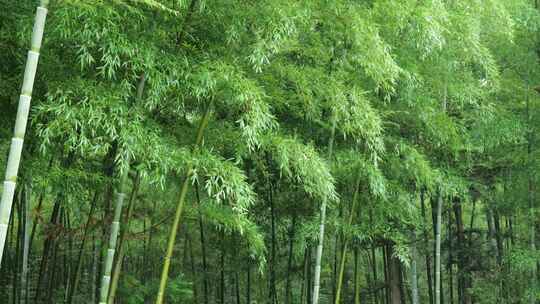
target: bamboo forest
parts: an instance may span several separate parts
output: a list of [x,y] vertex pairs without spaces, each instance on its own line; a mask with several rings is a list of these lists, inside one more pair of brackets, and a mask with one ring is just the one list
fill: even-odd
[[0,0],[0,168],[3,179],[0,188],[0,304],[491,304],[540,304],[540,145],[540,59],[540,0]]

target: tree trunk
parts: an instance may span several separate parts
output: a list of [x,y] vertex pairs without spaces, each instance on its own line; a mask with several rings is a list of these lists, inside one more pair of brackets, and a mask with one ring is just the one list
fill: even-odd
[[[317,247],[314,280],[314,284],[312,298],[313,296],[312,304],[319,304],[320,279],[321,269],[322,255],[324,243],[324,233],[325,229],[326,217],[327,199],[324,197],[321,207],[320,221],[319,234],[319,242]],[[328,160],[332,159],[334,136],[335,138],[336,120],[335,114],[332,114],[332,126],[331,133],[328,146]]]
[[30,107],[31,99],[38,62],[39,58],[47,11],[48,0],[42,0],[39,7],[37,8],[31,42],[31,49],[28,53],[21,92],[19,102],[14,132],[9,153],[3,190],[0,202],[0,262],[1,264],[9,222],[20,162]]

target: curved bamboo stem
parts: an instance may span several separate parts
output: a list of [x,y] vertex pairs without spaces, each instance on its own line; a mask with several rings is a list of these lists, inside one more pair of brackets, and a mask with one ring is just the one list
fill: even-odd
[[[189,185],[189,180],[193,173],[193,169],[190,166],[187,171],[186,176],[182,184],[179,198],[172,227],[171,228],[167,246],[166,254],[164,258],[164,262],[160,282],[159,289],[156,298],[156,304],[162,304],[164,299],[165,291],[167,283],[171,260],[173,252],[179,225]],[[210,104],[207,108],[199,126],[196,139],[195,148],[196,150],[202,143],[204,131],[209,121],[212,105]]]

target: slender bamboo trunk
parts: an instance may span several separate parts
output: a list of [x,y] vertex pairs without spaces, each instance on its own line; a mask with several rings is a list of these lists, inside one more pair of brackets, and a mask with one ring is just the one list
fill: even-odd
[[449,210],[448,215],[447,235],[448,243],[448,251],[447,272],[448,276],[449,296],[450,304],[454,304],[454,294],[453,271],[453,259],[454,251],[453,244],[452,221],[452,214]]
[[423,235],[425,251],[426,270],[428,290],[429,303],[432,304],[434,303],[434,299],[433,282],[432,276],[431,257],[429,247],[429,234],[427,229],[428,225],[426,219],[425,196],[425,190],[421,190],[420,196],[421,208],[421,213],[423,221]]
[[497,254],[497,262],[500,268],[501,266],[502,268],[503,256],[503,245],[501,229],[500,224],[500,218],[497,210],[494,210],[493,213],[494,233],[496,242]]
[[[50,275],[48,283],[47,294],[46,299],[46,303],[53,304],[53,297],[54,293],[53,292],[55,289],[55,283],[58,270],[57,264],[58,260],[59,243],[56,240],[53,245],[52,252],[52,257]],[[63,212],[63,207],[60,213],[61,215]]]
[[401,278],[400,280],[401,275],[400,262],[394,254],[394,245],[389,243],[386,247],[386,253],[387,257],[386,258],[388,265],[388,280],[387,282],[389,286],[390,296],[390,304],[399,304],[403,303],[402,299],[403,297],[401,285]]
[[[46,238],[44,242],[44,247],[42,255],[36,288],[35,298],[34,302],[39,303],[41,294],[41,286],[47,271],[51,249],[54,247],[55,240],[55,236],[51,233],[45,229],[46,234]],[[60,202],[61,198],[59,194],[54,204],[48,229],[54,228],[55,229],[60,217]]]
[[[337,279],[337,283],[335,300],[334,304],[339,304],[341,300],[341,289],[342,289],[345,264],[347,258],[347,254],[349,238],[344,235],[344,242],[342,248],[341,258],[338,277]],[[360,182],[360,172],[356,179],[356,181],[352,201],[351,208],[349,211],[349,216],[346,224],[350,227],[352,224],[355,212],[359,194]]]
[[293,252],[294,240],[296,224],[296,219],[297,217],[295,212],[292,217],[291,228],[290,226],[289,237],[289,250],[287,266],[286,280],[285,293],[285,298],[284,302],[285,304],[289,304],[290,303],[291,295],[291,281],[292,277],[291,272],[292,274]]
[[67,301],[68,293],[71,288],[71,279],[73,270],[71,261],[71,255],[73,251],[73,229],[72,229],[70,213],[68,211],[66,214],[66,221],[67,237],[65,241],[64,256],[64,261],[66,270],[65,275],[62,282],[65,282],[64,289],[64,303]]
[[386,304],[390,304],[391,302],[390,296],[391,296],[389,280],[389,267],[387,251],[387,246],[385,245],[381,248],[382,252],[383,262],[383,267],[385,287],[384,289],[385,291],[384,296],[385,294],[385,302]]
[[114,210],[114,215],[110,233],[107,254],[104,265],[102,279],[101,279],[99,303],[102,304],[106,304],[111,280],[111,274],[116,251],[118,234],[120,227],[120,221],[125,195],[129,170],[129,165],[122,174],[119,181]]
[[493,222],[493,212],[490,207],[486,207],[486,218],[488,230],[487,237],[487,239],[490,245],[491,255],[489,256],[496,256],[497,250],[497,244],[495,238],[495,230]]
[[121,269],[123,263],[125,252],[125,248],[124,244],[126,240],[126,237],[129,232],[130,223],[132,215],[134,204],[140,185],[140,175],[138,171],[137,171],[133,188],[129,199],[128,208],[125,217],[123,226],[121,230],[118,244],[117,249],[117,256],[114,261],[114,265],[113,269],[110,289],[108,297],[108,303],[114,304],[115,297],[118,285]]
[[[71,285],[71,288],[69,288],[68,297],[66,303],[71,304],[73,301],[73,297],[77,290],[78,284],[80,277],[80,272],[82,267],[83,261],[83,257],[84,249],[90,228],[90,224],[93,218],[94,211],[97,203],[98,197],[98,191],[96,191],[93,198],[87,220],[85,225],[83,237],[79,249]],[[94,261],[95,258],[91,259]]]
[[[533,134],[534,136],[533,127],[531,121],[530,99],[529,92],[530,89],[527,83],[526,92],[526,118],[528,127],[527,142],[527,156],[528,168],[527,172],[528,186],[528,197],[529,219],[529,247],[532,252],[536,252],[536,223],[535,200],[535,179],[533,170],[534,166],[532,165],[533,159]],[[536,287],[537,273],[538,269],[535,267],[531,267],[531,274],[530,287],[532,290]],[[533,291],[529,298],[529,304],[535,304],[536,300]]]
[[28,262],[29,258],[30,238],[30,227],[32,226],[30,213],[29,211],[31,207],[31,188],[29,185],[25,185],[23,195],[23,199],[22,214],[24,231],[23,246],[22,266],[21,273],[21,292],[20,303],[28,303],[28,279],[29,267]]
[[[313,296],[312,304],[318,304],[319,302],[320,281],[321,269],[322,255],[324,243],[324,239],[326,218],[327,199],[324,198],[321,205],[320,223],[319,232],[319,242],[317,247],[314,280],[314,284],[312,298]],[[335,114],[332,114],[332,127],[328,147],[328,160],[330,161],[332,156],[336,125],[336,119]]]
[[306,303],[309,304],[313,304],[312,299],[313,299],[311,285],[312,287],[313,282],[312,281],[312,273],[313,269],[312,260],[312,249],[311,245],[308,245],[307,250],[308,250],[307,263],[307,272],[306,299]]
[[[343,245],[341,241],[342,241],[342,234],[336,229],[334,233],[333,259],[332,274],[332,280],[331,278],[332,286],[332,303],[335,303],[336,299],[337,283],[339,258],[339,254],[340,250]],[[343,207],[341,203],[338,203],[338,219],[343,219]]]
[[247,275],[246,282],[246,302],[247,304],[251,304],[251,264],[249,260],[247,263],[247,270],[246,277]]
[[90,277],[90,284],[91,288],[90,293],[90,302],[91,304],[95,304],[96,302],[96,294],[97,286],[95,278],[96,278],[98,270],[98,257],[99,253],[97,249],[95,238],[95,234],[92,237],[92,269]]
[[[106,295],[108,303],[114,303],[115,296],[119,277],[124,256],[124,251],[123,244],[125,240],[126,233],[126,229],[128,229],[135,197],[137,193],[139,185],[139,172],[137,172],[136,180],[130,198],[127,214],[122,228],[120,232],[120,239],[118,243],[115,247],[108,247],[117,251],[117,255],[113,257],[113,261],[110,262],[115,264],[112,268],[112,279],[109,276],[110,285],[108,294]],[[146,82],[146,75],[143,71],[139,77],[136,90],[135,101],[139,101],[143,98],[143,94]],[[122,195],[124,191],[122,188],[124,187],[125,180],[122,180],[120,186]],[[122,196],[122,201],[120,204],[123,204],[123,195]],[[120,214],[122,206],[120,205]],[[117,234],[118,232],[110,231]],[[127,179],[127,175],[123,178]],[[119,199],[117,197],[117,205]],[[108,276],[106,272],[104,276]],[[107,262],[105,267],[108,267]],[[129,175],[129,172],[125,173]],[[121,217],[121,214],[118,216]],[[115,239],[117,236],[114,236]]]
[[[200,236],[201,250],[202,259],[203,275],[202,273],[203,279],[203,304],[209,304],[209,298],[208,275],[208,270],[207,263],[206,250],[205,233],[203,220],[200,208],[201,208],[199,189],[198,182],[195,186],[196,193],[196,197],[198,209],[198,219]],[[249,268],[249,263],[248,266]]]
[[305,304],[306,302],[307,294],[307,290],[310,289],[310,285],[306,282],[308,282],[308,258],[307,260],[308,254],[308,249],[307,247],[304,251],[303,265],[302,280],[302,286],[300,298],[300,304]]
[[360,304],[360,277],[361,277],[359,267],[359,251],[357,246],[354,246],[354,304]]
[[466,253],[472,245],[469,237],[469,242],[466,242],[464,228],[462,207],[460,201],[456,200],[453,206],[456,223],[456,232],[458,248],[457,249],[458,281],[458,298],[460,304],[468,304],[472,303],[472,300],[468,290],[471,286],[471,281],[470,276],[468,268],[469,260],[468,256]]
[[270,205],[271,230],[271,259],[269,265],[270,278],[269,287],[269,292],[270,300],[271,304],[278,304],[276,285],[276,275],[275,268],[278,262],[276,256],[277,255],[276,248],[277,242],[276,237],[275,208],[273,196],[273,190],[272,183],[269,179],[267,182],[269,187],[268,192],[268,197]]
[[[371,262],[372,260],[371,266],[372,278],[373,284],[376,284],[378,281],[377,265],[377,261],[376,248],[372,244],[371,249]],[[377,304],[379,303],[379,296],[380,292],[376,291],[374,293],[374,303]]]
[[47,12],[48,0],[42,0],[39,7],[37,9],[31,41],[31,49],[28,53],[21,92],[13,137],[11,143],[2,195],[0,203],[0,264],[2,260],[2,257],[13,200],[24,140],[30,107],[31,97],[37,68]]
[[220,304],[225,304],[225,252],[226,248],[225,243],[225,235],[224,230],[221,230],[220,245],[221,245],[220,252],[220,285],[219,292]]
[[235,290],[236,300],[236,304],[241,304],[240,290],[239,281],[239,275],[238,271],[235,271],[234,275],[235,277]]
[[[17,304],[19,297],[20,293],[19,284],[19,273],[20,269],[21,255],[20,249],[22,248],[21,244],[22,222],[21,210],[22,198],[22,188],[16,196],[14,204],[15,204],[15,214],[14,216],[17,220],[16,246],[15,251],[15,262],[12,269],[12,303]],[[15,228],[15,221],[14,226]]]
[[[186,230],[186,246],[189,247],[189,252],[186,247],[185,251],[188,251],[189,253],[190,269],[193,283],[192,285],[193,297],[196,303],[198,303],[198,291],[196,281],[197,275],[196,277],[195,261],[193,247],[193,243],[189,233],[188,234]],[[114,301],[110,301],[109,304],[114,304]]]
[[43,192],[38,199],[38,204],[35,210],[36,216],[32,222],[32,226],[30,234],[29,244],[30,244],[29,248],[29,252],[28,255],[30,256],[32,252],[32,245],[35,237],[35,233],[40,220],[39,221],[39,217],[41,214],[42,205],[44,200],[45,195]]
[[435,248],[435,304],[441,304],[441,238],[442,216],[442,207],[443,199],[441,190],[439,188],[438,200],[437,198],[436,220],[436,224],[435,231],[436,229]]
[[416,231],[413,229],[411,232],[411,269],[410,273],[411,279],[411,292],[412,304],[419,304],[418,282],[417,269],[417,253],[416,242],[417,240],[416,235]]
[[[162,304],[164,299],[165,291],[167,283],[170,265],[177,233],[188,189],[191,176],[193,173],[192,168],[188,168],[185,179],[182,184],[180,195],[172,227],[171,228],[167,246],[167,250],[164,259],[163,268],[161,276],[159,288],[156,299],[156,304]],[[202,143],[204,131],[209,121],[212,105],[210,104],[207,108],[198,129],[195,145],[196,150]]]

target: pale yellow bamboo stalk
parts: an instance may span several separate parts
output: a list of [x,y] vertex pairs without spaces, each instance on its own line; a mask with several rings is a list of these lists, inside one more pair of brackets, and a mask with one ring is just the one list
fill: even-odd
[[48,0],[42,0],[40,6],[38,6],[35,17],[33,31],[31,41],[31,48],[28,53],[21,92],[19,100],[18,110],[16,118],[14,133],[11,143],[2,195],[0,202],[0,263],[1,263],[13,201],[23,145],[28,119],[34,82],[38,63],[46,19]]
[[119,185],[117,194],[113,220],[110,233],[107,253],[102,280],[101,279],[100,295],[99,304],[106,304],[107,302],[108,294],[110,286],[112,268],[115,254],[116,246],[120,225],[120,221],[125,194],[125,189],[129,167],[129,166],[122,175],[119,182]]

